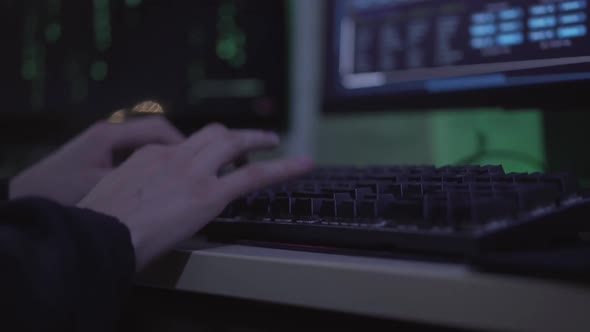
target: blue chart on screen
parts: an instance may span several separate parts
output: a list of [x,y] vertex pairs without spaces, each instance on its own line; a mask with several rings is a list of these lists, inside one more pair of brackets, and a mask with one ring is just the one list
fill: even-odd
[[328,79],[328,93],[333,97],[407,94],[408,92],[435,93],[539,84],[590,79],[590,37],[588,33],[588,4],[586,0],[534,0],[492,1],[457,0],[444,1],[426,0],[335,0],[331,11],[333,26],[330,55],[332,67]]

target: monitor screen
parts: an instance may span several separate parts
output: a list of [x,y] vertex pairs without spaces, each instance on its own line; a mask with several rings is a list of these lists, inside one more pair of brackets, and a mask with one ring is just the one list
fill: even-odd
[[512,103],[522,106],[533,106],[541,100],[533,98],[551,85],[552,91],[543,93],[543,98],[556,94],[567,86],[569,92],[590,80],[590,34],[588,30],[589,5],[585,0],[332,0],[329,7],[330,18],[326,86],[327,102],[344,109],[348,107],[367,108],[379,107],[385,108],[421,106],[440,107],[468,105],[473,106],[508,106]]
[[238,125],[282,127],[287,117],[287,72],[288,68],[287,1],[267,0],[209,0],[187,1],[147,0],[0,0],[2,48],[0,55],[0,81],[2,104],[0,119],[10,117],[32,122],[36,119],[60,119],[102,116],[145,100],[158,101],[172,117],[192,121],[220,121]]

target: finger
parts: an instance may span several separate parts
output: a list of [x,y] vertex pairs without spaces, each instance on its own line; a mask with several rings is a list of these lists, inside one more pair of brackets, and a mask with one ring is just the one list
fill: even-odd
[[220,178],[220,187],[228,199],[232,200],[251,192],[256,191],[307,173],[314,168],[314,163],[310,158],[304,157],[299,158],[285,159],[269,162],[263,162],[251,164],[224,177]]
[[219,140],[230,131],[223,125],[217,123],[213,123],[205,127],[194,134],[182,144],[182,149],[188,153],[192,157],[206,146],[215,140]]
[[222,176],[233,171],[234,170],[245,166],[250,162],[248,156],[241,156],[231,163],[224,166],[218,171],[218,176]]
[[240,168],[245,166],[250,162],[248,156],[242,156],[235,160],[233,166],[237,168]]
[[159,144],[170,145],[179,144],[185,140],[182,134],[173,126],[163,118],[158,116],[152,116],[139,119],[133,120],[123,124],[105,124],[106,128],[102,127],[103,132],[98,134],[105,136],[102,141],[106,141],[109,149],[113,150],[120,149],[135,149],[150,144]]
[[254,151],[275,148],[280,144],[280,138],[275,134],[257,130],[243,130],[239,131],[233,131],[226,135],[220,140],[213,142],[207,146],[196,156],[195,165],[195,169],[199,171],[216,172],[224,166],[231,163],[249,153]]

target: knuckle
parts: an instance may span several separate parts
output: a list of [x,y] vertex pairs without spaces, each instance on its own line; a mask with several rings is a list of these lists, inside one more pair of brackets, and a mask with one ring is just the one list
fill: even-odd
[[151,116],[146,116],[142,119],[138,121],[142,124],[149,130],[162,131],[166,131],[171,129],[172,127],[170,123],[165,119],[161,116],[157,115],[149,115]]
[[168,122],[162,117],[158,115],[150,115],[152,116],[147,116],[143,119],[144,123],[145,123],[150,126],[157,127],[161,128],[170,126]]
[[170,122],[162,116],[154,116],[153,120],[152,129],[158,132],[165,136],[171,140],[180,140],[184,139],[183,134]]
[[96,145],[97,149],[109,145],[109,141],[113,139],[113,134],[114,136],[112,125],[104,121],[102,121],[94,124],[85,131],[81,137],[84,141],[89,142]]
[[251,144],[251,142],[250,138],[245,135],[242,135],[238,133],[234,132],[230,136],[228,140],[228,144],[230,145],[231,151],[237,152],[245,150],[247,150]]
[[104,121],[101,121],[94,124],[89,128],[87,132],[89,136],[94,137],[102,137],[107,135],[111,127],[112,126],[108,123]]
[[138,153],[142,156],[157,156],[162,154],[166,152],[167,149],[164,146],[156,144],[152,144],[144,146],[140,149]]
[[207,126],[198,131],[191,135],[191,138],[194,139],[202,137],[203,138],[209,138],[222,137],[227,134],[228,130],[223,126],[219,124],[214,123],[214,124],[207,125]]
[[251,180],[255,181],[260,179],[266,176],[267,175],[267,171],[265,167],[261,164],[252,164],[246,169],[247,175]]
[[241,144],[247,142],[248,138],[244,135],[238,132],[234,132],[231,132],[226,136],[228,141],[234,144],[234,145]]
[[228,132],[228,129],[223,125],[219,123],[214,123],[209,125],[204,128],[204,131],[211,133],[213,135],[222,135]]
[[224,155],[231,155],[236,154],[239,150],[239,148],[233,142],[228,140],[225,140],[215,144],[214,148]]
[[217,130],[227,130],[227,129],[223,124],[216,122],[209,124],[206,128]]

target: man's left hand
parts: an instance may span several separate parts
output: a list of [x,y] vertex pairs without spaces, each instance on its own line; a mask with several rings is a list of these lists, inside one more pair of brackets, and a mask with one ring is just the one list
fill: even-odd
[[185,138],[175,128],[162,118],[156,116],[134,120],[120,124],[113,124],[106,122],[96,124],[68,143],[46,159],[26,170],[12,179],[10,183],[9,198],[14,199],[29,196],[34,196],[50,199],[65,205],[75,205],[105,176],[113,170],[114,166],[113,153],[118,150],[133,150],[143,146],[152,144],[175,145],[183,142]]

